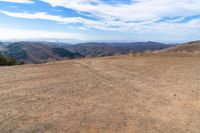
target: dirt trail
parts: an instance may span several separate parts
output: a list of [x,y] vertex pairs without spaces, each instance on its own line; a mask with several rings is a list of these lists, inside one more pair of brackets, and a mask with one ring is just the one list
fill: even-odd
[[137,57],[128,55],[126,56],[120,56],[104,58],[97,58],[55,62],[39,65],[29,65],[10,67],[0,67],[0,133],[63,133],[67,132],[72,133],[93,133],[97,132],[102,133],[111,133],[109,132],[123,133],[200,133],[200,62],[199,57],[191,56],[179,57],[181,56],[141,56]]

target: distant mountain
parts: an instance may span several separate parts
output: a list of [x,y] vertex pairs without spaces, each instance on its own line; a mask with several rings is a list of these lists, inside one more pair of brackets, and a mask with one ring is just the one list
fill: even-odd
[[6,45],[2,42],[0,42],[0,52],[3,51],[3,50],[5,46]]
[[2,42],[0,42],[0,47],[2,47],[6,45]]
[[3,53],[6,55],[14,57],[18,61],[22,61],[26,63],[41,63],[46,62],[51,60],[55,60],[70,59],[88,57],[93,57],[108,56],[125,54],[132,53],[144,52],[148,50],[151,51],[159,50],[171,47],[171,45],[164,44],[155,42],[147,42],[125,43],[98,43],[94,42],[84,43],[80,43],[75,45],[69,44],[59,43],[37,42],[15,42],[13,43],[7,43],[3,48]]
[[52,52],[56,55],[63,58],[70,58],[70,59],[83,57],[85,57],[80,54],[76,52],[74,53],[63,48],[52,48]]
[[159,50],[171,47],[171,45],[164,44],[155,42],[144,42],[126,43],[100,43],[90,42],[88,43],[82,43],[75,45],[65,46],[66,49],[71,50],[69,51],[77,52],[85,56],[93,57],[100,56],[107,56],[123,54],[143,52],[148,51],[146,50],[152,51]]

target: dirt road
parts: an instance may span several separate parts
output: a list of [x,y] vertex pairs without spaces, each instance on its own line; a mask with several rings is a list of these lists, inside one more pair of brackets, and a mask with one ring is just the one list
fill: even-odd
[[29,65],[9,67],[0,67],[0,132],[3,133],[94,133],[180,133],[200,133],[200,57],[196,57],[188,56],[184,57],[172,56],[139,56],[139,57],[129,55],[116,57],[85,59],[66,61],[54,62],[38,65]]

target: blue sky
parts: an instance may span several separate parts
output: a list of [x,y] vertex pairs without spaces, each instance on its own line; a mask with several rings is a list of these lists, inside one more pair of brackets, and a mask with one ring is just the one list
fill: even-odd
[[30,40],[28,39],[37,40],[69,40],[92,41],[134,42],[135,41],[148,41],[171,42],[180,42],[196,40],[200,40],[200,0],[0,0],[0,34],[1,40]]

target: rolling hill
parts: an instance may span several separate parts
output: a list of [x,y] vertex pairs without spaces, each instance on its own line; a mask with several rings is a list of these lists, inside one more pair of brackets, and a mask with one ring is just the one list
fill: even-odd
[[161,53],[165,53],[170,54],[168,53],[181,54],[191,54],[195,55],[195,54],[199,55],[200,53],[200,41],[192,41],[194,42],[190,42],[182,44],[166,49],[159,51],[157,52]]

